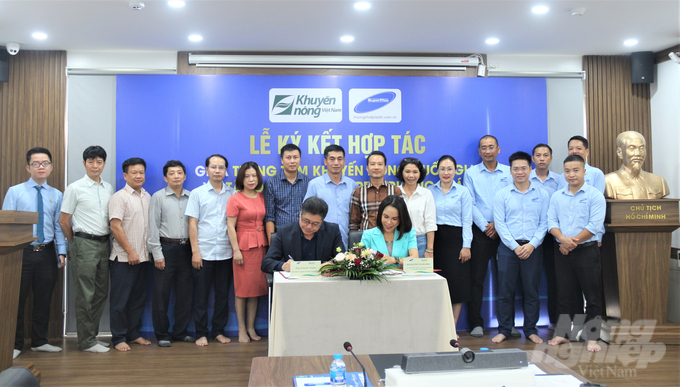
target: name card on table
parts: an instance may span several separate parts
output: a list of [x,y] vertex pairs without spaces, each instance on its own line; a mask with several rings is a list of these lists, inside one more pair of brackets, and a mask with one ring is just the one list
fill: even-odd
[[404,274],[420,274],[433,273],[433,258],[406,258],[402,260],[403,266]]
[[295,261],[291,263],[290,273],[291,277],[314,276],[318,276],[321,265],[321,261]]

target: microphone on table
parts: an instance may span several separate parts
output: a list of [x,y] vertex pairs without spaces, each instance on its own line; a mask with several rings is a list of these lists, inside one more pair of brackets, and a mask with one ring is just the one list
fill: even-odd
[[368,386],[368,381],[365,368],[362,363],[358,360],[357,356],[353,353],[352,346],[350,342],[345,342],[343,345],[345,350],[351,353],[354,357],[357,362],[358,362],[362,369],[364,378],[364,386]]
[[455,339],[450,340],[450,345],[455,348],[458,348],[461,354],[462,358],[462,360],[466,363],[470,363],[474,361],[475,359],[475,353],[471,350],[469,348],[465,348],[461,346],[461,344]]

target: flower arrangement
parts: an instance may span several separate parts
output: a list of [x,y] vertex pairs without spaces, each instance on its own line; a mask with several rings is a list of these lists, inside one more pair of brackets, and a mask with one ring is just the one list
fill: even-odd
[[333,277],[336,276],[344,276],[350,279],[365,280],[376,280],[380,281],[385,276],[381,273],[386,269],[385,259],[382,259],[383,254],[367,248],[361,243],[355,243],[353,248],[343,253],[339,247],[337,250],[338,254],[332,259],[321,267],[319,271],[321,275]]

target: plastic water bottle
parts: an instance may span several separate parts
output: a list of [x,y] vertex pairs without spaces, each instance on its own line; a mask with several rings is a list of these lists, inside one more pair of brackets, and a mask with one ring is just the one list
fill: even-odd
[[342,354],[335,354],[334,359],[330,367],[330,380],[332,386],[344,386],[346,383],[346,366],[342,358]]

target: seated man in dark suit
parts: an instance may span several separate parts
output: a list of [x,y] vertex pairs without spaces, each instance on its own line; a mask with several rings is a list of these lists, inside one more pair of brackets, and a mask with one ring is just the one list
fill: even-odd
[[261,268],[262,272],[271,273],[275,271],[290,271],[291,262],[295,260],[310,261],[316,260],[327,261],[334,257],[337,253],[337,248],[345,249],[338,224],[323,221],[328,211],[328,206],[324,200],[315,196],[306,199],[302,204],[298,223],[292,223],[279,228],[275,236],[272,240],[268,251],[262,262]]

